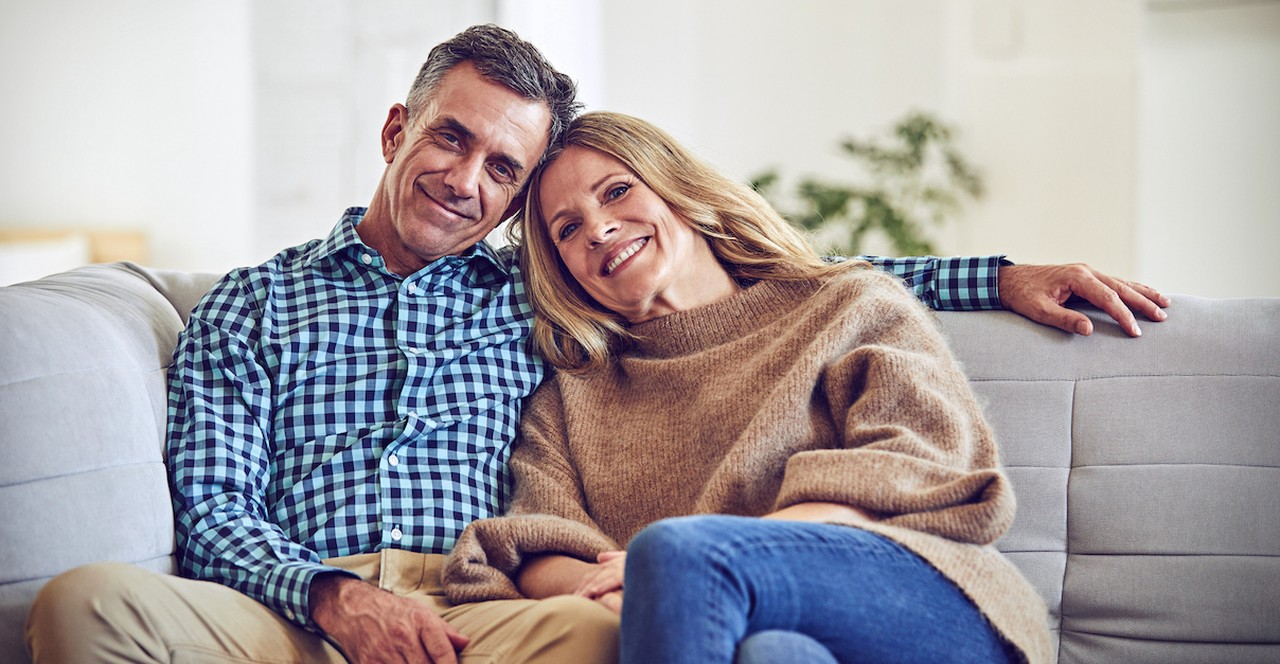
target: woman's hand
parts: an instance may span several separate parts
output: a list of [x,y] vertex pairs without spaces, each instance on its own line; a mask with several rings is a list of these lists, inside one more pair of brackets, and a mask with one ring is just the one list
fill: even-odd
[[527,597],[539,599],[556,595],[571,594],[589,598],[617,613],[621,612],[623,594],[622,590],[625,567],[625,551],[610,551],[599,553],[596,564],[563,555],[553,554],[533,557],[521,568],[516,578],[518,589]]
[[622,602],[622,591],[624,583],[626,551],[609,551],[598,554],[597,563],[592,571],[584,576],[573,594],[593,599],[620,614]]

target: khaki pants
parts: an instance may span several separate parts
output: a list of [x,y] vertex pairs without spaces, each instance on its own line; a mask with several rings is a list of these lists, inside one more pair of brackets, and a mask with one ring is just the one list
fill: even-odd
[[[222,585],[165,575],[118,563],[101,563],[70,570],[43,587],[31,610],[27,627],[27,644],[36,662],[345,662],[341,653],[323,638],[288,621],[255,600]],[[445,597],[438,577],[444,556],[385,549],[379,553],[332,559],[326,562],[350,571],[388,591],[421,600],[472,640],[459,658],[464,664],[499,663],[613,663],[617,661],[618,617],[586,598],[566,596],[542,600],[509,600],[453,605]]]

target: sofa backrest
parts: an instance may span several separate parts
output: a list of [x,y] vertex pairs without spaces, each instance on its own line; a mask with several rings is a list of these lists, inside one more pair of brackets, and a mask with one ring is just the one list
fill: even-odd
[[[1047,599],[1062,662],[1280,662],[1280,402],[1280,299],[1210,300],[1178,295],[1164,324],[1145,323],[1142,339],[1128,339],[1105,317],[1088,309],[1097,330],[1091,338],[1071,336],[1006,313],[943,313],[938,319],[975,385],[997,434],[1020,505],[1015,525],[998,545]],[[0,291],[0,597],[0,661],[26,661],[21,632],[30,601],[48,578],[70,567],[100,560],[123,560],[161,571],[173,571],[172,515],[162,453],[166,410],[165,369],[187,314],[218,276],[142,269],[125,263],[83,268]]]
[[26,661],[21,631],[31,599],[46,580],[66,569],[98,560],[122,560],[160,571],[173,571],[173,520],[162,450],[166,413],[166,368],[187,314],[216,276],[146,270],[127,264],[90,266],[25,284],[0,288],[0,489],[0,661]]
[[1049,602],[1061,662],[1280,662],[1280,299],[1213,300],[1176,295],[1165,323],[1142,322],[1143,338],[1129,340],[1109,318],[1087,308],[1097,331],[1089,338],[1068,335],[1007,313],[939,314],[942,325],[987,409],[1020,504],[1014,527],[998,544]]

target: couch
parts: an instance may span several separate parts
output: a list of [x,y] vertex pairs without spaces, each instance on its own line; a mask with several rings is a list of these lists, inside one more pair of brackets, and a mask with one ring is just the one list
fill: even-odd
[[[1142,339],[1128,339],[1104,315],[1086,309],[1098,330],[1089,338],[1068,335],[1007,313],[943,313],[938,319],[969,374],[1001,441],[1003,457],[1019,498],[1018,517],[999,545],[1047,600],[1059,662],[1280,662],[1280,299],[1217,300],[1177,295],[1166,323],[1146,323]],[[217,276],[149,269],[118,263],[85,267],[0,291],[0,662],[26,662],[22,631],[30,601],[47,579],[71,567],[99,560],[125,561],[165,573],[174,572],[174,538],[162,449],[166,412],[165,369],[187,314]]]

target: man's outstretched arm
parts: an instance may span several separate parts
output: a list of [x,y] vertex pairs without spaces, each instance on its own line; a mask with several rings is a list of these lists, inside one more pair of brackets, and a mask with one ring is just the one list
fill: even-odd
[[952,311],[1007,309],[1037,322],[1077,334],[1087,335],[1093,332],[1092,321],[1085,315],[1064,306],[1072,296],[1088,301],[1114,318],[1127,334],[1136,337],[1142,335],[1133,313],[1138,313],[1157,323],[1168,317],[1162,308],[1170,305],[1169,299],[1152,287],[1103,274],[1086,264],[1050,265],[1017,265],[1009,263],[1000,255],[966,257],[918,257],[890,258],[871,256],[857,257],[902,278],[922,302],[935,310]]

